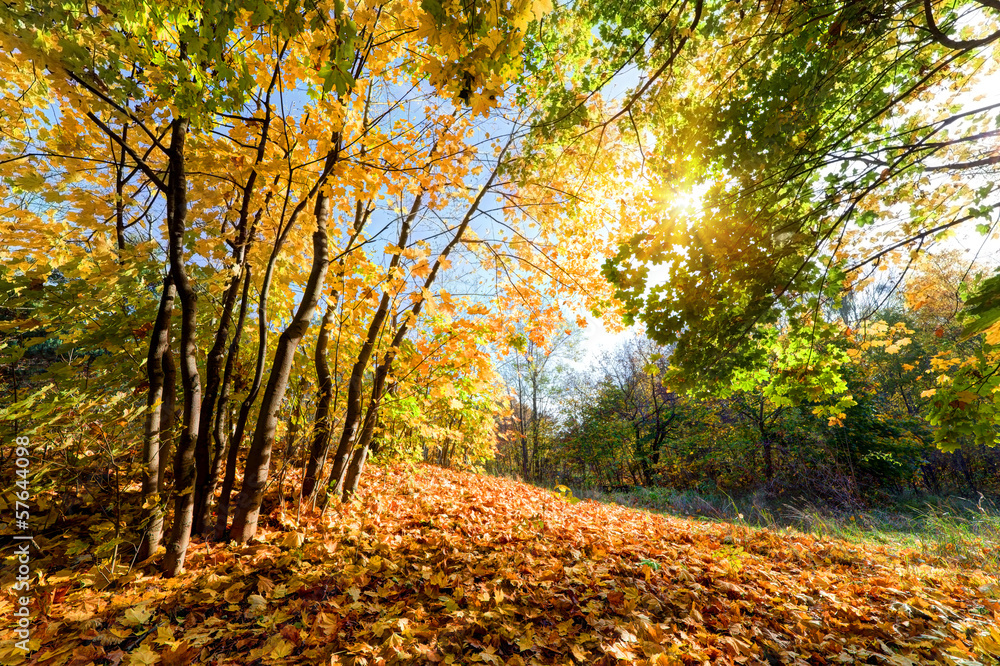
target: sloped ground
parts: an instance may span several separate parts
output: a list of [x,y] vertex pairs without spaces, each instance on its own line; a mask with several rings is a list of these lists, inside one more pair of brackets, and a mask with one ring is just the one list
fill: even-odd
[[[47,572],[35,594],[42,601],[43,617],[33,619],[33,646],[41,648],[25,659],[11,647],[9,623],[2,632],[1,663],[60,664],[458,664],[985,664],[1000,664],[1000,587],[994,579],[976,570],[951,569],[916,560],[916,554],[863,551],[843,543],[671,518],[591,502],[571,503],[516,482],[423,466],[370,469],[359,501],[295,530],[276,511],[260,542],[246,547],[194,544],[186,576],[169,580],[137,570],[110,583],[91,561],[69,569],[59,550],[68,539],[49,539],[40,565]],[[0,614],[11,619],[13,593],[2,596]],[[13,560],[6,558],[4,588],[13,585]]]

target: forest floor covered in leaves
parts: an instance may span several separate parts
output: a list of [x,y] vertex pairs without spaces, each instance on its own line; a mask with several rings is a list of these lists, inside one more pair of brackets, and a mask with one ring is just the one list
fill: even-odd
[[[263,521],[259,541],[246,546],[195,542],[183,577],[163,579],[153,561],[111,572],[84,554],[67,554],[68,544],[86,537],[89,522],[83,516],[74,522],[81,532],[40,540],[34,567],[39,573],[30,657],[13,649],[9,622],[0,633],[0,663],[59,664],[437,664],[929,664],[1000,664],[1000,586],[994,576],[918,553],[722,523],[695,521],[593,502],[572,503],[518,482],[425,466],[370,467],[356,502],[295,522],[295,507],[277,508]],[[10,591],[15,568],[8,548],[2,582]],[[0,598],[0,614],[12,618],[11,593]]]

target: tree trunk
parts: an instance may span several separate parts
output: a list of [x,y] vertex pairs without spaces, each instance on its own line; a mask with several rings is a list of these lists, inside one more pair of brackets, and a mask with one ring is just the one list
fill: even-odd
[[[524,432],[519,432],[519,437],[521,441],[522,474],[522,480],[526,483],[530,483],[529,466],[529,460],[527,444],[528,444],[527,437]],[[521,427],[519,430],[523,430]]]
[[[235,479],[235,467],[250,413],[262,383],[263,369],[267,340],[267,301],[275,263],[289,231],[293,226],[303,206],[304,200],[293,212],[286,228],[279,231],[267,263],[260,293],[257,313],[259,338],[254,377],[249,394],[242,402],[233,436],[228,443],[225,474],[217,507],[216,525],[213,536],[215,540],[222,540],[227,530],[230,499]],[[255,159],[255,166],[260,164],[265,156],[267,139],[272,119],[271,95],[278,79],[279,69],[275,67],[264,101],[265,113]],[[248,251],[245,246],[242,251],[242,264],[246,273],[241,308],[240,321],[230,347],[229,358],[233,358],[241,336],[247,301],[247,291],[251,278],[251,266],[247,263]],[[240,214],[241,226],[245,228],[252,194],[258,174],[256,168],[251,171],[244,189]],[[213,484],[217,482],[222,449],[226,448],[216,434],[216,448],[219,453],[211,475]],[[257,226],[263,213],[263,206],[257,211],[253,224],[245,237],[245,244],[251,243]],[[218,410],[221,414],[225,406],[222,401],[228,402],[228,383],[224,378]],[[265,200],[265,204],[271,198],[270,191]],[[227,361],[226,377],[230,374]],[[220,431],[217,417],[216,431]],[[287,42],[281,52],[287,47]]]
[[163,508],[160,501],[160,430],[164,383],[163,358],[170,350],[170,321],[175,293],[172,276],[169,271],[164,281],[158,312],[151,333],[147,362],[147,379],[149,386],[147,398],[147,411],[144,427],[144,466],[142,482],[142,521],[145,527],[136,559],[141,562],[155,553],[160,544],[163,528]]
[[530,483],[527,428],[525,408],[525,394],[520,366],[520,357],[515,355],[517,387],[518,391],[517,400],[518,415],[514,428],[520,442],[521,454],[522,481],[526,483]]
[[[373,437],[369,446],[371,455],[378,455],[386,434],[382,428],[382,420],[377,416],[375,427],[379,434]],[[396,396],[398,393],[398,383],[394,381],[389,386],[386,392],[391,396]],[[398,437],[394,437],[393,440],[398,441]]]
[[345,503],[356,493],[360,478],[369,453],[369,447],[365,440],[370,441],[371,433],[368,426],[373,430],[375,418],[370,420],[366,417],[359,443],[353,454],[349,466],[345,471],[343,480],[341,484],[342,488],[341,501]]
[[[125,177],[125,169],[127,152],[123,145],[115,165],[115,209],[116,237],[119,261],[122,260],[123,251],[126,247],[125,228],[125,206],[124,187],[127,181]],[[121,143],[127,145],[129,125],[123,123],[121,131]],[[114,155],[114,148],[112,147],[112,155]]]
[[388,308],[388,294],[383,294],[379,307],[369,327],[366,339],[353,365],[348,384],[343,427],[338,447],[335,453],[330,478],[333,496],[342,495],[345,476],[358,437],[362,411],[363,376],[382,325]]
[[637,462],[642,482],[636,485],[652,485],[652,474],[650,462],[650,455],[643,443],[640,429],[636,426],[635,431],[635,445],[637,456]]
[[194,502],[194,446],[197,439],[200,419],[201,389],[196,356],[196,336],[197,316],[196,295],[186,273],[183,256],[187,209],[186,190],[186,173],[184,153],[188,124],[187,119],[180,118],[173,121],[170,149],[170,178],[168,199],[168,222],[170,263],[181,305],[182,323],[180,346],[181,374],[184,395],[183,422],[175,456],[174,501],[174,521],[164,567],[165,576],[174,576],[182,571],[191,532]]
[[765,477],[767,481],[771,481],[773,479],[774,471],[773,463],[772,442],[769,436],[765,435],[762,440],[764,458],[765,468]]
[[[192,531],[197,534],[203,533],[208,523],[211,497],[214,493],[215,481],[211,473],[213,463],[210,444],[215,416],[215,407],[221,388],[226,347],[232,315],[240,289],[241,283],[239,276],[234,276],[228,286],[223,298],[223,306],[213,345],[206,362],[206,379],[197,439],[194,452],[196,472]],[[219,459],[219,452],[217,446],[214,458]]]
[[[280,336],[247,460],[242,488],[236,502],[236,509],[230,534],[232,539],[243,544],[255,535],[260,508],[268,475],[277,422],[277,412],[284,397],[296,349],[309,324],[320,295],[329,263],[328,253],[327,220],[330,210],[329,197],[320,189],[317,194],[315,212],[316,230],[313,236],[313,260],[308,280],[300,303],[289,325]],[[328,157],[322,180],[330,173],[338,155],[336,148]]]
[[[364,422],[358,442],[350,463],[338,488],[343,502],[348,502],[357,489],[361,474],[370,451],[370,445],[378,417],[378,412],[385,385],[385,381],[395,355],[392,351],[385,355],[383,362],[376,369],[368,409],[365,415]],[[393,348],[398,347],[397,339],[401,338],[399,331],[405,332],[406,328],[405,323],[399,330],[393,340]]]
[[[229,509],[232,490],[235,482],[237,460],[251,411],[262,384],[268,336],[267,306],[275,264],[289,232],[293,228],[307,201],[303,199],[291,214],[289,222],[276,238],[266,266],[259,295],[257,311],[258,327],[258,342],[254,374],[251,387],[247,396],[242,402],[237,419],[235,430],[228,449],[226,469],[217,508],[217,519],[214,534],[214,540],[222,540],[227,533]],[[248,263],[245,270],[252,273],[252,268]]]
[[[214,535],[215,540],[221,540],[226,536],[231,493],[235,483],[236,467],[240,450],[251,410],[258,394],[262,382],[266,352],[267,338],[267,300],[274,266],[282,238],[278,238],[273,248],[266,268],[259,298],[257,311],[258,323],[258,344],[254,375],[248,394],[241,404],[236,423],[234,433],[229,443],[227,454],[225,473],[217,506],[216,525]],[[247,281],[251,280],[252,268],[248,265]]]
[[534,359],[532,359],[531,372],[532,404],[532,467],[536,479],[540,480],[538,460],[539,448],[539,430],[540,424],[538,410],[538,374],[539,370]]
[[318,381],[318,399],[314,422],[314,432],[311,444],[307,466],[303,481],[302,491],[303,497],[312,498],[317,486],[316,481],[320,475],[329,449],[331,428],[330,419],[330,408],[333,401],[333,383],[327,356],[330,329],[336,301],[331,297],[320,327],[315,351],[314,360]]
[[176,365],[174,359],[172,346],[171,321],[167,320],[167,345],[162,358],[163,378],[163,396],[159,427],[159,460],[158,491],[161,495],[165,495],[167,491],[166,482],[166,472],[169,467],[166,461],[171,460],[171,453],[175,436],[176,386]]
[[[222,514],[218,516],[213,539],[220,540],[224,535],[228,520],[228,501],[235,475],[236,459],[238,452],[238,446],[230,446],[229,429],[230,410],[229,405],[234,368],[239,355],[239,350],[249,302],[249,287],[252,280],[252,268],[245,264],[240,308],[233,337],[229,347],[214,424],[213,431],[217,454],[213,463],[211,478],[217,481],[221,468],[223,456],[227,462],[226,469],[228,484],[223,483],[225,504],[220,500],[217,510]],[[220,520],[223,524],[221,534],[218,525]]]

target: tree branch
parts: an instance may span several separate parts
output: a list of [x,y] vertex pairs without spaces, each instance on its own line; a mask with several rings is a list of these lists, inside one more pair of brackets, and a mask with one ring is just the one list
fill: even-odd
[[97,116],[91,111],[87,111],[87,117],[121,147],[136,163],[136,164],[151,181],[163,192],[167,192],[167,185],[135,151],[132,147],[131,147]]
[[[974,40],[954,40],[941,30],[934,19],[931,0],[924,0],[923,2],[926,26],[934,40],[944,46],[958,50],[966,50],[973,49],[988,45],[1000,38],[1000,29],[986,37]],[[993,0],[976,0],[982,5],[997,8]]]

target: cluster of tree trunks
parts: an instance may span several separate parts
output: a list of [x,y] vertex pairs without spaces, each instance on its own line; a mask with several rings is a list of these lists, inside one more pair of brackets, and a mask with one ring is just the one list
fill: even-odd
[[[310,191],[298,201],[276,235],[264,269],[257,303],[258,335],[253,379],[232,425],[230,404],[255,270],[248,257],[264,206],[253,212],[251,204],[260,181],[255,169],[244,184],[232,248],[233,276],[223,292],[211,349],[207,352],[204,386],[198,366],[196,294],[186,271],[184,255],[187,208],[184,151],[189,129],[186,119],[176,119],[172,124],[167,181],[160,181],[168,202],[169,259],[147,357],[148,411],[145,424],[143,494],[145,518],[139,558],[154,555],[162,540],[167,505],[164,470],[170,440],[178,442],[173,457],[172,522],[163,569],[168,576],[181,572],[191,535],[195,534],[245,542],[254,537],[269,476],[280,410],[285,398],[294,357],[323,296],[330,259],[328,221],[332,205],[325,184],[335,176],[343,144],[341,135],[334,135],[323,168]],[[347,502],[356,491],[367,460],[377,442],[380,406],[391,386],[387,381],[398,350],[424,305],[418,298],[403,317],[389,317],[394,298],[385,290],[367,328],[367,334],[351,366],[342,415],[332,414],[338,393],[328,362],[338,294],[335,288],[326,295],[327,306],[319,327],[313,356],[318,383],[312,433],[304,468],[303,497],[315,502],[318,496]],[[268,302],[275,265],[291,229],[299,224],[312,203],[312,266],[297,309],[268,357]],[[452,250],[459,243],[496,176],[494,171],[459,223],[422,284],[424,293],[431,288]],[[171,320],[179,300],[181,327],[178,349],[182,390],[181,420],[174,425],[174,357]],[[352,233],[337,263],[338,276],[343,274],[343,257],[353,249],[373,211],[372,202],[357,201]],[[401,224],[395,245],[406,249],[415,219],[420,216],[424,193],[419,192]],[[243,467],[241,488],[233,500],[243,441],[249,429],[252,435]],[[261,123],[257,157],[262,160],[270,124],[270,112]],[[380,340],[391,339],[387,352],[374,357]],[[329,450],[338,427],[340,435],[332,457]],[[398,253],[391,259],[390,274],[401,259]],[[328,456],[332,459],[328,477],[323,476]],[[431,163],[436,147],[432,147],[427,160]],[[256,420],[251,419],[259,395]]]

